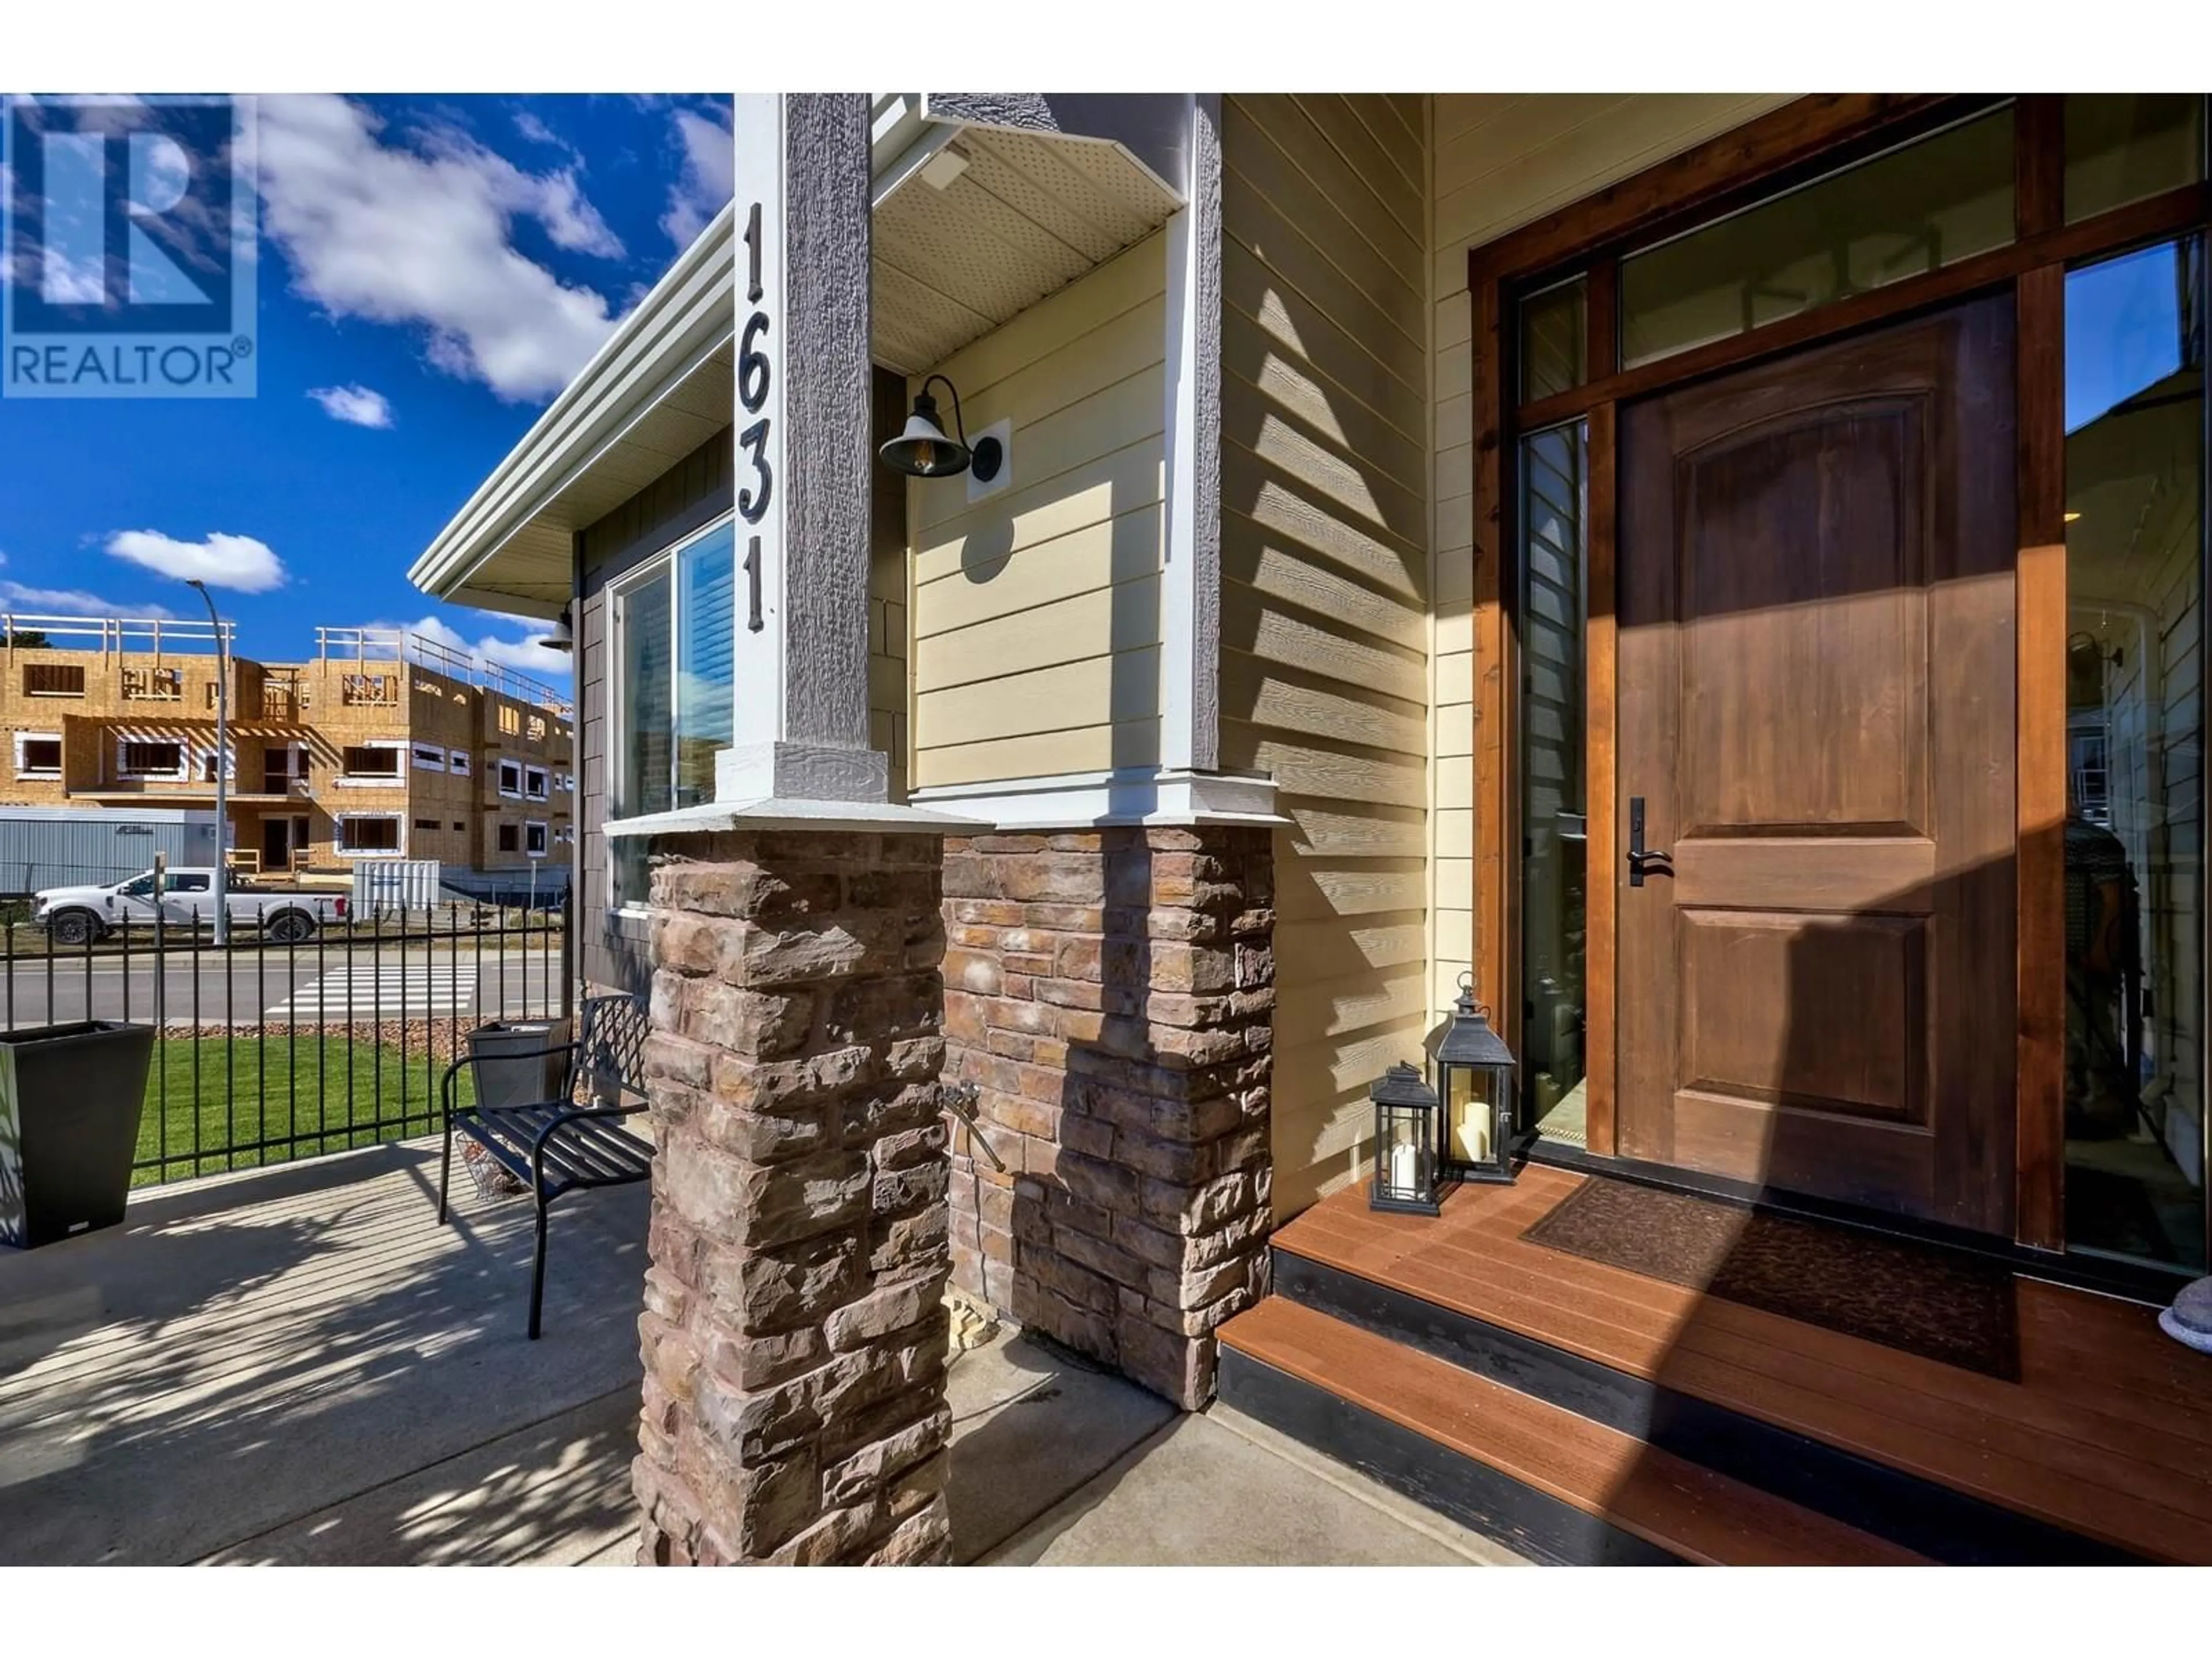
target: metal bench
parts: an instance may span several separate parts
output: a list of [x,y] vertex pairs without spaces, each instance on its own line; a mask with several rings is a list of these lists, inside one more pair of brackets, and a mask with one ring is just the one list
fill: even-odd
[[[641,999],[613,994],[587,998],[581,1003],[580,1035],[574,1042],[532,1049],[503,1048],[492,1056],[463,1055],[447,1068],[441,1084],[445,1128],[437,1219],[446,1222],[454,1134],[458,1132],[481,1146],[491,1159],[525,1185],[536,1201],[536,1230],[528,1326],[530,1339],[540,1336],[548,1207],[568,1192],[626,1184],[648,1179],[653,1151],[649,1142],[623,1127],[623,1120],[644,1111],[641,1059],[648,1018]],[[483,1063],[541,1062],[559,1055],[562,1084],[550,1100],[526,1104],[455,1107],[456,1080],[464,1070]]]

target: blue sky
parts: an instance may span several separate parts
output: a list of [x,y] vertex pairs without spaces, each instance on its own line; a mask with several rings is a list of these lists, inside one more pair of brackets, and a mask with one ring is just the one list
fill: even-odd
[[2069,272],[2066,296],[2066,429],[2069,434],[2138,392],[2173,374],[2182,366],[2183,338],[2177,244],[2168,242]]
[[405,581],[404,571],[464,500],[730,192],[727,100],[706,97],[262,98],[258,396],[242,399],[0,399],[0,610],[132,616],[204,614],[181,575],[207,574],[246,655],[281,659],[308,653],[317,624],[406,623],[550,678],[564,673],[566,659],[526,645],[538,625],[432,603]]

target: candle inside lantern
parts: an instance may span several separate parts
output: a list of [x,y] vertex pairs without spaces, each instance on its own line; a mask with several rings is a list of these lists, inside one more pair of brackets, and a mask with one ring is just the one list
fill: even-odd
[[1401,1141],[1391,1148],[1389,1155],[1389,1184],[1396,1192],[1413,1191],[1419,1184],[1418,1149],[1409,1142]]
[[1449,1097],[1448,1104],[1450,1143],[1454,1158],[1465,1163],[1486,1162],[1491,1156],[1491,1109],[1488,1102],[1479,1097],[1473,1073],[1464,1067],[1447,1067]]

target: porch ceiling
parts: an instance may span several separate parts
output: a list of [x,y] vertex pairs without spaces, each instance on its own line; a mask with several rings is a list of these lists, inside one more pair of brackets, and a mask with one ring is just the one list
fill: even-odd
[[[978,125],[929,117],[917,94],[880,98],[873,140],[872,354],[881,364],[908,374],[921,373],[1164,224],[1182,198],[1121,141]],[[560,615],[573,594],[573,536],[730,424],[734,403],[735,214],[726,206],[410,568],[410,580],[435,598],[546,618]]]
[[878,198],[873,223],[873,356],[882,364],[909,374],[921,374],[1158,228],[1182,205],[1181,198],[1119,143],[967,126],[933,144],[932,154],[957,156],[966,167],[941,187],[931,179],[948,169],[941,163],[909,169]]
[[496,599],[532,599],[556,612],[568,603],[572,590],[572,536],[643,488],[729,423],[733,398],[733,345],[726,340],[563,485],[546,499],[499,549]]

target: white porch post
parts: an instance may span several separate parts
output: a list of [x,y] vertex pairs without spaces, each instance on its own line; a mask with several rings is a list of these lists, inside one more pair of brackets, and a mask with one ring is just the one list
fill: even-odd
[[881,802],[887,799],[887,760],[869,748],[866,688],[870,396],[868,100],[860,96],[740,95],[736,101],[737,204],[741,230],[736,318],[735,492],[739,570],[732,746],[717,762],[718,803],[776,798]]

